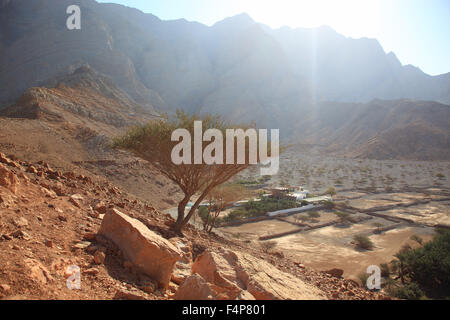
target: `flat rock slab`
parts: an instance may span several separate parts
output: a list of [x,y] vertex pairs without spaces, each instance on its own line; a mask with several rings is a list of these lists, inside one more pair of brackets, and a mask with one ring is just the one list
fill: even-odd
[[192,272],[200,275],[216,292],[219,299],[228,299],[233,300],[241,296],[242,291],[246,291],[253,297],[258,300],[315,300],[326,299],[324,292],[315,287],[288,273],[281,271],[267,262],[251,255],[224,249],[220,249],[217,253],[207,250],[199,256],[197,258],[192,267]]

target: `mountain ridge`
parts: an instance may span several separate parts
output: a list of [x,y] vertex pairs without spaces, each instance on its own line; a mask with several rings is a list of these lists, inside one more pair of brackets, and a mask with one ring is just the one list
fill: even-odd
[[[31,6],[20,0],[3,2],[2,29],[9,32],[0,32],[0,42],[4,48],[4,58],[0,60],[0,68],[3,74],[0,81],[8,90],[0,94],[0,104],[12,103],[26,88],[39,85],[39,81],[51,78],[69,66],[87,63],[99,71],[112,77],[118,86],[140,103],[150,102],[163,108],[173,109],[187,106],[192,109],[198,108],[198,104],[205,100],[205,108],[215,109],[214,87],[207,83],[220,83],[222,77],[214,72],[221,65],[225,65],[228,58],[220,54],[223,49],[239,57],[245,49],[231,44],[246,37],[256,38],[246,46],[262,63],[264,53],[278,50],[280,54],[273,56],[274,61],[282,61],[289,70],[285,75],[295,75],[289,80],[290,86],[300,86],[296,93],[302,97],[343,102],[367,102],[374,98],[390,99],[409,98],[450,103],[450,94],[447,86],[450,80],[450,75],[430,76],[422,72],[411,71],[411,67],[398,65],[390,53],[386,54],[377,40],[368,38],[352,39],[339,34],[329,27],[309,28],[285,28],[273,29],[255,21],[245,13],[222,20],[209,27],[200,23],[183,20],[164,21],[151,14],[117,4],[101,4],[91,0],[73,2],[82,8],[84,28],[78,32],[70,32],[64,28],[65,8],[71,2],[67,0],[52,3],[52,10],[42,11],[50,5],[48,1],[38,0]],[[24,75],[24,68],[35,69],[44,63],[47,71],[34,74]],[[311,71],[311,45],[312,40],[316,43],[316,67]],[[38,33],[46,33],[58,46],[52,45]],[[233,89],[230,93],[234,97],[232,102],[239,101],[241,95]],[[259,35],[250,29],[261,25]],[[267,80],[273,76],[273,71],[263,75]],[[27,24],[33,26],[33,32],[23,27]],[[250,88],[250,94],[258,96],[258,92]],[[272,37],[272,42],[264,42],[265,37]],[[222,41],[229,42],[226,47],[221,46]],[[238,68],[246,65],[242,60]],[[275,95],[279,89],[271,88]],[[16,20],[11,20],[7,15],[14,16]],[[256,85],[255,80],[246,86]],[[48,59],[52,59],[53,64],[47,64]],[[257,69],[246,71],[257,73]],[[64,56],[59,50],[66,51]]]

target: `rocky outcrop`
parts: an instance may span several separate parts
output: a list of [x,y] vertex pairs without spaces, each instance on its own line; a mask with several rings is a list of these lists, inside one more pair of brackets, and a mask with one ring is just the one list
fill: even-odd
[[210,300],[217,299],[217,294],[212,285],[204,280],[199,274],[193,274],[185,280],[183,284],[179,288],[173,297],[176,300]]
[[287,299],[293,299],[297,300],[308,299],[324,299],[326,298],[323,292],[311,285],[306,283],[292,275],[279,270],[267,262],[247,254],[223,249],[218,252],[206,251],[198,257],[192,266],[192,272],[197,273],[201,276],[209,283],[213,285],[217,295],[225,299],[236,299],[243,296],[242,291],[246,291],[258,300]]
[[8,169],[2,164],[0,162],[0,186],[4,187],[11,191],[11,192],[15,194],[17,190],[17,187],[18,181],[14,173]]
[[177,247],[181,251],[182,256],[180,260],[176,262],[173,272],[171,276],[171,281],[177,284],[177,285],[181,285],[185,280],[185,279],[191,275],[192,255],[192,244],[190,241],[183,238],[175,237],[177,238],[171,238],[169,241]]
[[115,209],[110,208],[105,216],[100,227],[99,234],[113,241],[121,250],[126,258],[140,271],[146,274],[156,280],[161,288],[166,289],[169,283],[174,265],[180,258],[181,254],[180,250],[167,240],[163,238],[147,228],[143,223],[126,215]]
[[46,284],[51,281],[53,281],[53,277],[51,276],[49,271],[38,261],[34,259],[28,258],[24,260],[24,263],[29,272],[28,274],[30,278],[41,284]]

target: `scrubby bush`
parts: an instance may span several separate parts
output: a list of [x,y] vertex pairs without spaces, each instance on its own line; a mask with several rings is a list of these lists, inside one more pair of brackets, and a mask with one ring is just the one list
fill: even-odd
[[243,206],[233,210],[222,220],[225,221],[230,221],[249,218],[254,217],[262,216],[270,212],[298,207],[295,200],[285,199],[278,199],[267,197],[261,197],[259,201],[250,201],[243,205]]
[[397,298],[409,300],[418,300],[424,297],[424,293],[416,283],[412,282],[404,286],[397,288],[391,290],[390,294]]
[[370,274],[364,273],[360,273],[358,276],[359,280],[360,280],[363,287],[366,288],[367,288],[367,282],[369,275]]
[[367,250],[371,250],[374,248],[374,244],[373,243],[367,236],[357,235],[352,239],[355,241],[357,247],[363,249]]

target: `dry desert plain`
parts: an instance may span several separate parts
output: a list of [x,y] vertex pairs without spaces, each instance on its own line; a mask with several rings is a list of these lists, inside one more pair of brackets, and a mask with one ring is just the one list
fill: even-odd
[[[218,232],[231,237],[261,244],[260,237],[292,231],[289,235],[277,237],[265,241],[276,241],[276,249],[309,267],[319,270],[338,268],[344,270],[344,278],[356,279],[370,265],[390,262],[403,245],[408,244],[413,247],[419,245],[411,239],[411,235],[418,235],[426,241],[432,238],[436,226],[450,227],[450,162],[389,160],[350,159],[329,157],[313,152],[303,153],[293,150],[287,150],[280,158],[280,172],[266,183],[271,187],[286,184],[303,186],[315,195],[324,194],[329,187],[335,188],[337,194],[332,198],[337,208],[318,210],[319,218],[307,220],[306,224],[317,228],[302,231],[298,223],[307,212],[274,219],[219,228]],[[361,250],[356,248],[352,238],[356,235],[367,235],[376,247],[372,250]],[[253,168],[241,175],[240,179],[254,180],[259,178],[257,169]],[[334,212],[347,212],[356,223],[342,223]]]

